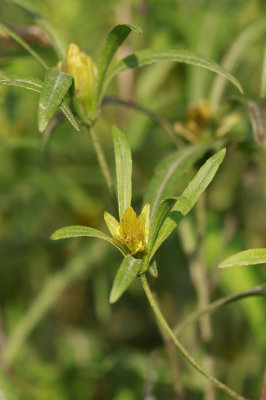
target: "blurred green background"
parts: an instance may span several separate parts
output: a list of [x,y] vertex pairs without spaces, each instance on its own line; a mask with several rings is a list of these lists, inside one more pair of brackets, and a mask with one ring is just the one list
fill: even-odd
[[[122,257],[107,245],[87,238],[53,242],[48,238],[57,228],[68,225],[86,225],[107,231],[103,219],[104,210],[113,211],[89,136],[85,130],[78,133],[65,121],[55,126],[50,136],[37,133],[37,113],[38,95],[21,89],[0,86],[0,240],[1,258],[0,281],[0,346],[5,356],[2,363],[21,399],[34,400],[56,399],[61,400],[206,399],[206,381],[163,341],[140,286],[137,280],[115,305],[110,306],[108,300],[111,284]],[[143,26],[143,36],[133,33],[118,52],[118,58],[137,50],[147,48],[181,48],[191,50],[220,62],[228,48],[248,24],[266,16],[266,3],[262,1],[151,0],[147,1],[81,0],[57,2],[50,0],[32,1],[64,34],[68,42],[75,42],[98,62],[108,32],[116,23],[133,23]],[[227,156],[205,196],[207,206],[205,242],[209,293],[211,301],[265,282],[265,265],[223,270],[217,270],[218,263],[227,256],[247,248],[266,247],[266,197],[265,144],[259,147],[254,143],[251,125],[243,109],[232,104],[223,106],[207,129],[207,136],[215,136],[216,120],[237,112],[237,123],[230,132],[231,138]],[[250,399],[259,398],[265,361],[266,333],[265,299],[257,297],[226,306],[211,316],[212,336],[207,346],[201,340],[198,323],[187,326],[179,338],[196,358],[206,366],[208,352],[214,361],[213,374]],[[214,74],[197,68],[171,63],[162,63],[121,74],[111,86],[108,93],[142,105],[157,113],[173,125],[177,120],[184,124],[189,105],[209,96]],[[133,204],[139,212],[143,196],[158,162],[176,148],[163,128],[142,112],[107,103],[104,107],[97,129],[114,176],[114,163],[111,125],[116,124],[128,135],[133,154]],[[182,242],[193,240],[185,232],[185,224],[167,240],[158,253],[159,278],[151,282],[170,324],[174,325],[198,307],[197,292],[191,278],[192,270]],[[266,33],[266,29],[241,54],[235,74],[242,84],[248,97],[258,101]],[[0,35],[0,69],[22,75],[43,78],[41,67],[14,42]],[[0,4],[1,21],[24,35],[35,24],[23,11],[2,0]],[[29,42],[51,67],[57,63],[56,55],[49,45],[31,36]],[[194,210],[186,220],[195,232],[196,216]],[[236,88],[228,84],[225,95],[236,95]],[[224,395],[217,392],[215,399],[224,399]]]

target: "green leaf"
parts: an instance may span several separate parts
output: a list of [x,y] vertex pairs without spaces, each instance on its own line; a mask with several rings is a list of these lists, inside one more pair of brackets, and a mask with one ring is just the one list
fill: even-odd
[[127,255],[123,260],[116,274],[113,284],[110,296],[109,303],[115,303],[127,289],[137,275],[139,271],[142,261],[134,258],[130,255]]
[[184,63],[204,68],[217,73],[223,77],[230,81],[238,88],[241,93],[243,93],[242,87],[238,80],[235,77],[222,67],[216,63],[210,60],[194,54],[190,52],[183,50],[169,49],[161,50],[157,50],[148,49],[144,50],[141,50],[130,55],[120,61],[112,67],[107,76],[106,80],[109,81],[117,74],[130,68],[134,68],[144,66],[156,62],[161,62],[172,61],[177,62]]
[[[15,75],[11,75],[7,76],[6,73],[3,78],[1,78],[2,74],[0,72],[0,84],[15,86],[27,89],[35,92],[40,93],[42,92],[43,85],[42,81],[36,78],[25,78]],[[78,125],[70,109],[67,104],[63,101],[60,106],[60,109],[75,129],[78,131],[80,130]]]
[[192,170],[194,165],[204,154],[208,150],[212,147],[213,143],[204,144],[190,145],[169,155],[161,161],[157,167],[144,197],[144,203],[150,203],[150,219],[152,223],[156,211],[161,201],[173,194],[175,189],[178,184],[187,173]]
[[154,278],[158,278],[158,272],[156,260],[152,260],[154,261],[150,264],[148,271],[152,277],[153,276]]
[[65,58],[67,44],[66,40],[62,34],[50,21],[35,8],[25,0],[7,0],[11,3],[17,6],[23,10],[27,14],[34,19],[37,24],[42,28],[49,38],[60,60],[64,60]]
[[55,67],[53,67],[48,69],[45,75],[45,78],[39,101],[38,114],[38,125],[40,132],[43,132],[47,126],[51,118],[53,117],[61,103],[66,93],[72,84],[73,76],[60,71]]
[[94,111],[101,99],[102,91],[103,86],[107,70],[112,60],[114,55],[119,47],[125,40],[132,30],[140,34],[142,31],[141,27],[135,25],[129,24],[119,24],[114,27],[108,35],[104,50],[103,50],[99,67],[97,82],[95,93],[93,99],[93,109]]
[[0,399],[3,400],[18,400],[18,397],[14,391],[13,388],[8,380],[2,371],[0,369]]
[[66,226],[68,227],[61,228],[56,231],[51,235],[51,239],[54,240],[69,238],[84,237],[93,237],[104,240],[108,242],[114,246],[124,255],[123,251],[119,246],[115,245],[111,237],[100,231],[93,228],[88,227],[84,226]]
[[77,131],[80,131],[80,129],[71,110],[64,100],[59,107],[60,109],[71,124]]
[[156,210],[154,218],[152,223],[151,223],[149,235],[148,250],[148,255],[150,255],[152,250],[152,247],[158,234],[160,228],[166,216],[176,202],[177,198],[168,198],[163,201],[160,204],[157,210]]
[[153,246],[158,233],[163,222],[165,218],[169,212],[172,207],[174,203],[176,203],[177,198],[172,197],[174,198],[168,198],[161,202],[155,213],[155,217],[150,225],[149,234],[148,244],[147,248],[148,248],[147,252],[143,260],[143,262],[141,266],[141,273],[145,272],[149,267],[150,255],[151,255]]
[[238,266],[244,266],[262,264],[266,263],[266,249],[264,248],[261,248],[257,249],[251,249],[237,253],[223,261],[223,262],[219,264],[219,268],[233,267]]
[[[236,70],[237,66],[241,63],[242,59],[247,53],[247,48],[262,35],[266,32],[266,18],[264,17],[254,21],[249,25],[239,34],[226,53],[223,59],[222,64],[227,71],[232,72]],[[210,95],[210,101],[214,106],[218,105],[222,96],[225,87],[227,82],[223,78],[222,76],[216,76],[213,82]]]
[[152,250],[151,258],[163,242],[171,233],[175,228],[184,216],[191,210],[202,193],[203,193],[214,177],[217,171],[225,156],[226,150],[222,149],[214,155],[208,159],[205,163],[199,170],[180,197],[178,197],[176,202],[173,207],[171,211],[163,222]]
[[132,161],[130,148],[126,137],[116,126],[112,126],[112,131],[114,144],[115,160],[116,165],[117,187],[118,196],[119,212],[120,220],[122,220],[122,217],[125,210],[130,207],[131,203],[132,189],[132,184],[131,180],[132,172]]
[[243,106],[247,113],[250,119],[252,126],[252,131],[254,138],[255,142],[259,145],[261,145],[264,141],[266,134],[266,108],[254,101],[243,97],[237,96],[233,96],[228,99],[229,100],[235,100],[238,102]]
[[29,52],[36,61],[46,69],[48,68],[48,67],[44,60],[29,46],[26,42],[10,29],[2,23],[0,23],[0,30],[1,30],[5,33],[11,38],[24,48],[27,52]]
[[31,77],[27,78],[25,77],[21,77],[17,75],[6,75],[6,76],[2,78],[1,76],[0,81],[0,83],[4,85],[16,86],[18,87],[27,89],[36,92],[40,94],[42,90],[43,86],[43,82],[40,80],[36,78]]

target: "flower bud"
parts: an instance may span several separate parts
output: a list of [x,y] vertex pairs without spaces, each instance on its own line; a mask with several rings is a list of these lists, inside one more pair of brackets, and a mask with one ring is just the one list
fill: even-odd
[[81,116],[86,118],[89,117],[92,97],[94,90],[96,81],[97,73],[97,68],[94,62],[91,57],[80,50],[78,46],[72,43],[67,47],[66,58],[66,72],[74,77],[75,96],[77,111]]

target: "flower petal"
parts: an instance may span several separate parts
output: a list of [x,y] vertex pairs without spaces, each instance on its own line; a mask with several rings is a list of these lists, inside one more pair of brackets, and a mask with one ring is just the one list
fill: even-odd
[[149,224],[150,208],[150,204],[148,203],[146,203],[143,208],[140,215],[143,215],[144,216],[145,224],[145,234],[148,235],[149,231]]
[[110,213],[106,212],[104,214],[104,219],[111,234],[114,236],[117,234],[117,228],[119,227],[119,223]]

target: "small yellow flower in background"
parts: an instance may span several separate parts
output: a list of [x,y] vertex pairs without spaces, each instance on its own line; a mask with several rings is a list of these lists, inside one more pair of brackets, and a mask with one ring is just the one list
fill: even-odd
[[210,120],[213,114],[213,110],[211,105],[207,100],[203,99],[199,103],[195,105],[191,105],[188,110],[187,117],[187,128],[195,134],[197,135],[199,133],[204,129]]
[[88,55],[80,50],[80,48],[76,44],[72,43],[67,47],[66,58],[66,72],[74,77],[75,94],[79,105],[82,109],[82,113],[87,117],[89,113],[90,109],[91,101],[95,86],[97,74],[97,68],[92,58]]
[[110,214],[107,212],[105,212],[104,217],[106,223],[113,237],[113,242],[118,245],[127,250],[131,254],[133,255],[137,253],[144,252],[147,250],[148,239],[149,231],[149,219],[150,205],[147,203],[144,207],[140,215],[138,217],[132,207],[127,208],[123,214],[122,220],[119,222]]
[[191,142],[196,142],[201,139],[205,129],[207,126],[213,115],[213,110],[211,104],[207,100],[203,99],[198,104],[189,106],[188,111],[186,117],[186,123],[184,124],[177,121],[174,125],[175,132],[184,137]]

